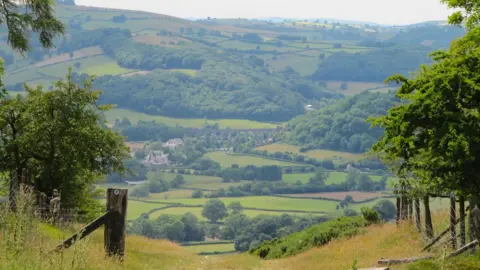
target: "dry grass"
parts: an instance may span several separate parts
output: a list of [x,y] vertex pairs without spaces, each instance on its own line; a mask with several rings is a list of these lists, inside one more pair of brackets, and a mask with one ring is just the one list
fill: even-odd
[[419,256],[421,248],[423,243],[420,236],[409,226],[398,228],[393,224],[388,224],[381,226],[371,226],[366,233],[349,239],[343,239],[335,241],[321,247],[312,249],[306,252],[296,256],[284,259],[266,262],[267,267],[273,269],[321,269],[330,270],[347,269],[352,267],[354,261],[358,260],[357,267],[374,267],[378,259],[385,258],[399,258]]

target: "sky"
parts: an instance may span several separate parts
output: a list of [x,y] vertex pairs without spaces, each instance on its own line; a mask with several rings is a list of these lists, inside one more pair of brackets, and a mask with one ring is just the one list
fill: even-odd
[[308,18],[329,18],[343,20],[352,20],[372,22],[391,25],[402,25],[434,20],[446,20],[451,11],[438,0],[167,0],[76,0],[77,5],[104,7],[147,11],[184,18],[194,17],[199,18],[204,18],[209,16],[213,18],[257,18],[278,17],[303,19]]

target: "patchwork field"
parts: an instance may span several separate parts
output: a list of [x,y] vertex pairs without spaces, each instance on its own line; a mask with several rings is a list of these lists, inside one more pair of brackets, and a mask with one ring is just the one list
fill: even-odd
[[[227,189],[231,186],[236,186],[242,184],[246,182],[230,183],[223,183],[221,177],[208,176],[186,175],[182,175],[186,183],[184,187],[188,188],[197,189],[214,190],[218,190],[222,188]],[[159,178],[169,181],[173,180],[177,174],[167,173],[158,173],[148,172],[148,179],[152,179]],[[158,196],[163,196],[162,194]]]
[[[128,118],[132,123],[136,123],[141,120],[144,121],[156,121],[157,123],[161,123],[172,126],[179,125],[186,128],[198,128],[202,127],[205,123],[205,119],[191,119],[173,118],[161,116],[150,115],[142,113],[124,109],[114,109],[107,112],[106,113],[107,122],[114,123],[116,119]],[[272,129],[278,126],[275,124],[259,122],[247,120],[233,119],[220,119],[218,120],[207,120],[208,123],[218,123],[221,129],[224,129],[228,127],[232,129]]]
[[328,150],[311,150],[305,153],[300,152],[300,147],[286,144],[277,143],[275,144],[271,144],[259,147],[256,149],[261,151],[265,150],[270,153],[279,152],[289,152],[299,154],[313,158],[320,159],[337,159],[339,158],[353,161],[362,159],[365,156],[362,154],[336,151]]
[[[303,183],[308,183],[309,179],[314,176],[314,173],[300,173],[298,174],[283,174],[282,180],[287,183],[293,184],[299,181]],[[348,172],[331,171],[327,173],[330,174],[325,182],[328,185],[333,184],[337,184],[345,182],[348,175]],[[370,178],[374,181],[380,181],[383,176],[377,175],[369,174]],[[389,187],[397,179],[394,177],[388,177],[387,183]]]
[[223,152],[212,152],[204,154],[204,156],[209,158],[219,163],[223,167],[230,167],[234,164],[238,164],[241,168],[249,165],[262,166],[274,165],[281,166],[302,166],[299,164],[274,160],[258,157],[249,156],[233,155],[229,155]]

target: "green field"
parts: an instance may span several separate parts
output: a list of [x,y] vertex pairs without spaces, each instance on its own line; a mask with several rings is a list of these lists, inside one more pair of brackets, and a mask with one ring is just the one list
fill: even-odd
[[[106,118],[109,123],[114,123],[116,119],[128,118],[132,123],[136,123],[141,120],[142,121],[154,121],[168,125],[173,126],[179,125],[186,128],[201,128],[205,124],[206,120],[204,119],[189,119],[173,118],[161,116],[155,116],[129,110],[123,109],[114,109],[106,112]],[[272,129],[278,126],[275,124],[258,122],[254,121],[237,119],[222,119],[218,120],[207,120],[207,122],[212,124],[217,122],[222,130],[228,127],[232,129]]]
[[[231,186],[235,186],[240,185],[245,182],[233,183],[223,183],[221,177],[207,176],[187,175],[183,175],[185,182],[186,182],[185,187],[190,188],[202,189],[213,190],[218,190],[222,188],[227,189]],[[171,181],[175,178],[176,174],[166,173],[158,173],[148,172],[148,179],[154,179],[155,177],[159,177],[167,181]],[[163,195],[158,195],[161,196]]]
[[327,81],[327,87],[329,90],[342,93],[346,95],[354,95],[358,94],[367,90],[387,87],[388,90],[388,86],[383,83],[379,82],[353,82],[347,81],[348,89],[344,90],[341,89],[341,85],[345,82],[337,81]]
[[274,71],[280,71],[284,69],[289,66],[299,73],[299,74],[303,76],[307,76],[313,74],[316,70],[320,62],[317,57],[300,56],[294,55],[282,55],[277,57],[277,60],[271,60],[267,61],[269,65],[273,68]]
[[[296,183],[299,179],[302,183],[308,183],[309,179],[314,176],[314,173],[300,173],[298,174],[283,174],[282,179],[283,181],[287,183],[292,184]],[[325,182],[326,185],[337,184],[339,184],[345,182],[348,175],[348,173],[346,172],[330,171],[329,176]],[[382,177],[383,176],[377,175],[369,174],[370,178],[374,181],[380,181]],[[395,180],[397,179],[394,177],[389,177],[387,182],[389,187]]]
[[303,166],[300,164],[287,162],[274,160],[258,157],[251,156],[233,155],[229,155],[223,152],[212,152],[204,154],[204,156],[209,158],[219,163],[223,167],[231,167],[234,163],[242,167],[249,166],[247,165],[264,166],[274,165],[281,166]]
[[338,158],[355,161],[363,158],[365,156],[362,154],[345,152],[328,150],[312,150],[307,152],[301,153],[300,151],[300,147],[286,144],[276,143],[278,144],[271,144],[263,146],[257,148],[257,150],[265,150],[270,153],[279,152],[289,152],[299,154],[313,158],[320,159],[338,159]]
[[[150,216],[151,219],[155,219],[164,214],[175,215],[182,215],[186,213],[191,213],[198,217],[201,221],[207,221],[207,219],[202,216],[202,207],[174,207],[172,208],[168,208],[153,212]],[[311,215],[307,213],[303,213],[289,212],[287,211],[283,212],[271,211],[249,210],[244,210],[243,212],[246,216],[251,217],[255,217],[259,215],[279,216],[286,213],[292,215]],[[313,214],[316,215],[322,215],[320,214]]]
[[[100,56],[91,57],[63,62],[43,67],[38,69],[39,72],[48,76],[59,78],[64,78],[68,70],[68,68],[72,68],[74,72],[81,73],[87,73],[91,75],[95,75],[99,76],[104,75],[117,75],[121,74],[135,71],[136,70],[126,69],[121,67],[116,63],[114,59],[104,55],[98,55]],[[80,67],[78,69],[73,66],[77,63],[80,63]]]
[[201,245],[185,246],[184,249],[193,253],[197,253],[206,252],[204,253],[210,252],[208,253],[217,252],[228,252],[235,251],[234,245],[235,244],[232,243],[228,244],[219,244],[211,245],[213,244],[207,245]]
[[[250,197],[228,198],[219,198],[227,205],[233,202],[240,202],[244,208],[259,208],[269,210],[290,211],[288,210],[299,211],[297,210],[306,211],[310,211],[333,212],[336,208],[337,203],[330,201],[307,199],[301,199],[266,196],[248,196]],[[174,199],[166,201],[164,200],[160,200],[157,202],[182,203],[188,205],[204,205],[208,199],[204,198],[196,199],[191,198],[187,199]]]
[[[131,199],[128,201],[127,212],[127,220],[132,220],[137,218],[141,216],[141,214],[145,213],[153,209],[162,207],[166,206],[166,204],[160,203],[149,203],[137,201]],[[105,205],[106,201],[105,199],[102,199],[98,201],[100,201],[102,205]]]

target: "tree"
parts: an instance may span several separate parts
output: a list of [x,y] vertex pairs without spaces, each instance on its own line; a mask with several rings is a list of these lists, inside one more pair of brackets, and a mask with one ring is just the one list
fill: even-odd
[[222,228],[221,234],[221,238],[229,240],[233,239],[238,235],[240,231],[246,228],[250,223],[250,219],[245,215],[240,213],[241,214],[233,214],[229,216],[225,219],[224,225]]
[[219,199],[211,199],[209,200],[208,200],[204,207],[202,211],[202,216],[203,216],[208,219],[213,223],[215,223],[219,220],[221,220],[229,215],[226,207],[224,203]]
[[140,184],[131,189],[129,193],[130,193],[130,196],[139,198],[142,197],[148,197],[150,192],[149,191],[149,186],[146,184]]
[[346,208],[345,210],[344,208],[344,215],[348,217],[357,216],[358,214],[355,210]]
[[192,192],[192,198],[202,198],[204,195],[202,191],[200,190],[196,190]]
[[[54,10],[53,3],[48,0],[39,0],[41,1],[27,0],[22,2],[7,0],[1,0],[2,9],[0,11],[2,19],[0,23],[5,25],[8,33],[7,38],[8,44],[15,50],[23,54],[27,53],[30,48],[30,43],[29,38],[32,32],[38,33],[40,43],[44,48],[49,49],[53,47],[54,38],[64,34],[65,26],[53,16]],[[0,99],[4,96],[5,90],[3,86],[3,82],[0,82]],[[3,62],[0,65],[0,77],[3,77]],[[19,7],[21,4],[22,8]]]
[[327,179],[328,175],[323,168],[317,168],[315,171],[315,175],[311,178],[309,179],[309,183],[313,185],[325,186],[325,180]]
[[27,95],[7,100],[2,100],[0,108],[0,137],[2,141],[0,145],[0,171],[16,172],[20,176],[23,168],[28,168],[36,172],[32,180],[36,190],[51,195],[54,188],[62,191],[62,204],[68,208],[78,207],[82,209],[91,199],[88,195],[90,186],[96,181],[95,176],[108,174],[113,171],[123,172],[125,168],[123,161],[128,156],[129,150],[124,144],[122,136],[104,127],[104,123],[101,114],[112,107],[108,105],[96,105],[101,93],[91,90],[92,78],[85,80],[83,86],[73,83],[70,71],[66,81],[58,81],[53,87],[52,91],[44,92],[41,87],[33,88],[26,86]]
[[184,228],[185,238],[184,236],[184,241],[204,241],[205,239],[205,229],[203,225],[199,223],[198,219],[194,214],[190,213],[185,213],[181,218],[182,223],[183,221]]
[[149,180],[148,183],[149,192],[152,193],[160,193],[168,191],[168,183],[162,179],[155,179],[153,180]]
[[238,214],[243,212],[243,207],[240,202],[233,202],[228,205],[228,209],[232,211],[231,215],[235,214]]
[[362,216],[370,223],[379,223],[381,219],[381,218],[380,214],[373,209],[369,207],[362,207],[361,210]]
[[185,184],[186,183],[183,176],[181,175],[176,175],[174,179],[172,180],[171,184],[172,188],[178,188]]
[[391,201],[387,200],[382,200],[373,206],[373,209],[380,214],[382,219],[385,220],[390,220],[395,218],[396,216],[396,207]]
[[214,239],[216,239],[218,236],[220,232],[220,227],[216,224],[207,224],[206,229],[206,235],[211,238]]
[[348,90],[348,84],[345,82],[343,82],[340,87],[342,91],[343,90]]

